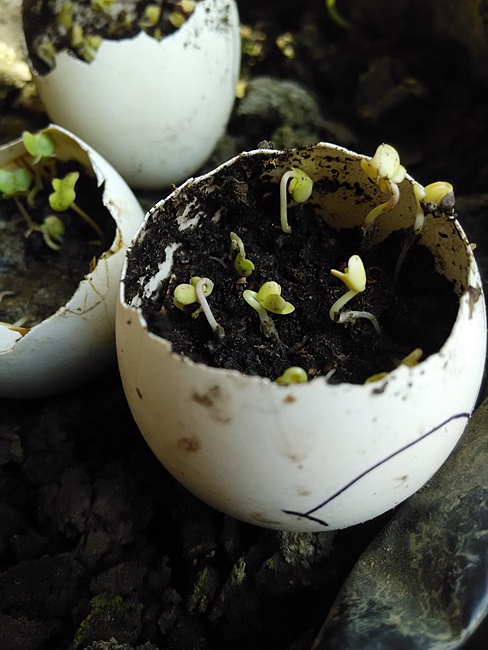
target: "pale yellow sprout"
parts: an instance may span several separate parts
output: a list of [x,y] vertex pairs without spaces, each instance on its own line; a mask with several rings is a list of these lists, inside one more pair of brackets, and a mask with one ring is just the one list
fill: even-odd
[[348,262],[348,266],[343,272],[332,269],[331,274],[342,280],[349,290],[338,299],[331,307],[329,313],[331,320],[341,323],[354,322],[359,318],[365,318],[371,321],[379,335],[380,331],[379,325],[375,316],[369,312],[363,311],[351,311],[341,312],[341,309],[353,298],[359,293],[364,291],[366,287],[366,274],[363,263],[359,255],[352,255]]
[[454,198],[453,187],[450,183],[443,181],[436,181],[424,187],[417,183],[413,183],[413,190],[416,202],[416,217],[414,225],[414,233],[419,234],[423,227],[425,214],[431,212],[441,212],[451,210],[454,204]]
[[[404,365],[408,367],[413,367],[418,365],[419,361],[423,354],[423,349],[417,348],[410,353],[405,357],[401,361],[400,365]],[[364,383],[367,384],[382,380],[390,373],[386,372],[381,372],[373,375],[367,378]]]
[[175,288],[173,300],[175,306],[184,311],[184,307],[197,303],[200,305],[199,309],[192,313],[193,318],[197,317],[200,312],[203,312],[210,326],[216,335],[220,338],[224,338],[225,334],[223,327],[217,322],[206,299],[213,292],[214,283],[208,278],[201,278],[197,276],[191,278],[190,284],[182,283]]
[[283,374],[276,379],[275,382],[282,385],[296,384],[300,383],[304,383],[308,381],[308,377],[306,372],[303,368],[296,366],[291,366],[285,370]]
[[388,201],[371,210],[366,217],[364,226],[367,228],[371,227],[378,216],[384,212],[389,211],[395,207],[399,199],[399,192],[398,183],[402,182],[406,175],[406,170],[400,163],[399,153],[391,145],[385,144],[381,144],[377,149],[374,156],[371,160],[361,159],[361,166],[363,170],[374,183],[376,183],[382,192],[390,192],[391,196]]
[[284,233],[291,233],[291,228],[288,223],[287,214],[287,184],[288,190],[292,195],[294,200],[298,203],[303,203],[310,197],[313,187],[313,182],[306,172],[296,167],[293,167],[282,175],[280,183],[280,208],[281,226]]

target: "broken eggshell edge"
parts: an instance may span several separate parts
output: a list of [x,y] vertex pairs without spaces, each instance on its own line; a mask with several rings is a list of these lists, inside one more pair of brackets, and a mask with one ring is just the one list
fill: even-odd
[[[30,61],[34,82],[51,120],[77,134],[104,156],[133,187],[158,188],[185,181],[207,160],[226,127],[235,99],[235,89],[240,67],[240,40],[238,11],[234,0],[203,0],[197,4],[193,13],[180,29],[159,41],[142,32],[132,39],[103,40],[93,61],[89,64],[64,51],[56,54],[56,67],[46,75],[39,75]],[[31,0],[24,0],[23,12],[24,30],[28,29],[26,22],[32,21]],[[24,32],[24,46],[28,55]]]
[[[116,334],[119,365],[124,388],[135,421],[152,450],[172,475],[199,498],[232,517],[260,526],[291,531],[324,531],[348,527],[375,517],[396,506],[420,488],[446,460],[465,428],[481,385],[486,349],[486,316],[480,276],[469,244],[458,222],[427,216],[420,240],[434,253],[437,270],[451,279],[460,298],[459,310],[452,332],[440,350],[413,368],[401,365],[381,381],[366,385],[330,384],[322,376],[300,385],[281,386],[265,378],[245,375],[236,371],[209,367],[172,353],[170,343],[150,333],[139,308],[126,304],[123,280],[117,310]],[[305,170],[314,181],[327,176],[338,180],[339,190],[330,193],[315,183],[310,202],[333,227],[361,226],[369,209],[385,200],[361,169],[360,160],[365,157],[330,144],[322,144],[284,152],[261,150],[245,153],[198,179],[188,181],[149,211],[134,241],[143,238],[147,224],[163,210],[166,201],[186,201],[184,227],[195,227],[202,215],[199,203],[188,202],[185,192],[195,183],[205,192],[211,191],[220,169],[239,164],[246,156],[260,156],[269,177],[278,185],[281,175],[293,165]],[[410,176],[400,184],[401,200],[392,212],[378,216],[379,239],[400,228],[413,225],[416,209]],[[158,278],[147,277],[140,290],[152,289],[171,272],[169,263],[163,264]],[[126,275],[127,260],[121,277]]]
[[[116,223],[115,236],[110,249],[101,255],[94,270],[86,275],[69,301],[54,314],[28,330],[25,335],[6,327],[0,326],[0,397],[19,398],[41,397],[65,391],[88,381],[115,362],[115,312],[120,274],[126,249],[144,216],[143,210],[125,181],[101,156],[79,138],[59,126],[51,125],[44,129],[56,141],[56,156],[62,160],[75,160],[94,172],[99,186],[103,184],[103,203]],[[0,166],[4,166],[26,151],[21,139],[0,147]],[[4,289],[8,289],[8,278],[5,278]]]

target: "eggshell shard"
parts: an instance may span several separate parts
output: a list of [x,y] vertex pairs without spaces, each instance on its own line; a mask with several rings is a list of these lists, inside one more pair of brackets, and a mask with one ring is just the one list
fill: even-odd
[[[156,188],[184,181],[202,165],[212,152],[228,121],[235,98],[235,88],[240,66],[239,16],[234,0],[203,0],[196,4],[195,11],[179,30],[159,41],[142,32],[132,39],[103,41],[93,62],[87,64],[64,51],[56,54],[56,67],[44,77],[33,70],[33,77],[40,96],[51,119],[81,137],[98,151],[114,166],[130,185],[143,188]],[[27,21],[32,20],[29,0],[24,0],[23,12],[24,30]]]
[[[175,478],[208,504],[241,520],[261,526],[292,531],[322,531],[342,528],[366,521],[394,507],[424,485],[446,459],[462,433],[473,408],[482,379],[486,347],[486,316],[480,276],[469,244],[458,222],[427,216],[421,239],[434,255],[437,270],[451,280],[459,297],[459,310],[453,329],[440,351],[413,368],[401,365],[383,380],[365,385],[329,384],[323,376],[301,385],[280,386],[268,379],[206,366],[173,353],[169,342],[150,333],[135,298],[131,306],[126,302],[125,285],[121,284],[116,326],[118,359],[125,392],[135,420],[152,450]],[[293,165],[303,169],[314,180],[334,177],[337,190],[329,193],[323,184],[316,184],[310,201],[328,223],[335,228],[360,226],[371,207],[382,201],[378,192],[361,169],[361,155],[324,143],[288,152],[261,150],[245,153],[203,177],[187,182],[148,213],[134,241],[141,241],[152,219],[157,219],[167,202],[181,202],[185,217],[179,228],[194,228],[203,216],[196,193],[188,201],[188,188],[201,187],[202,196],[218,183],[220,169],[238,165],[250,155],[278,188],[281,175]],[[400,185],[400,202],[389,214],[378,216],[379,240],[396,230],[413,226],[416,204],[409,176]],[[171,271],[171,247],[157,276],[141,278],[141,293],[154,290]]]
[[[114,330],[118,287],[125,251],[143,218],[143,211],[129,187],[116,171],[95,151],[74,135],[59,127],[50,125],[46,130],[56,142],[56,157],[62,160],[75,160],[95,173],[99,185],[103,185],[103,202],[115,222],[116,228],[114,240],[109,250],[101,255],[94,270],[83,278],[72,298],[54,314],[29,330],[25,335],[0,325],[0,397],[19,398],[41,397],[65,391],[82,384],[109,367],[115,360]],[[19,140],[0,148],[0,168],[26,151],[23,142]]]

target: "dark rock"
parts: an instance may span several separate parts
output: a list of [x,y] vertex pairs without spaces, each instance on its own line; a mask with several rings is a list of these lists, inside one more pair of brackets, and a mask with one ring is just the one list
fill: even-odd
[[0,615],[0,647],[3,650],[39,650],[44,642],[50,638],[53,630],[53,625],[45,625],[41,621],[31,620],[24,616],[17,617],[5,615]]
[[112,596],[103,594],[94,597],[90,602],[90,612],[80,625],[75,636],[76,647],[85,647],[89,644],[98,641],[109,641],[113,639],[122,644],[132,644],[136,642],[142,627],[142,604],[126,601],[120,596]]
[[486,577],[488,573],[488,561],[486,551],[486,530],[488,526],[488,440],[486,433],[488,418],[488,404],[486,400],[472,418],[461,441],[450,459],[424,488],[407,501],[364,553],[345,583],[314,646],[314,650],[342,650],[346,647],[374,650],[424,650],[429,647],[444,650],[460,647],[479,622],[480,612],[487,609]]
[[167,634],[168,632],[175,623],[179,615],[182,608],[182,598],[174,588],[168,588],[164,593],[161,600],[162,613],[158,621],[159,628],[163,634]]
[[93,593],[98,594],[105,593],[115,595],[119,594],[124,596],[136,591],[141,587],[144,578],[148,571],[147,567],[137,561],[126,561],[112,567],[94,578],[90,583],[90,589]]
[[168,634],[166,640],[169,650],[187,650],[190,648],[193,650],[205,650],[209,647],[206,640],[206,635],[201,621],[196,617],[184,615],[179,618]]
[[0,574],[0,611],[7,612],[14,610],[22,611],[30,616],[50,620],[62,617],[70,613],[79,596],[79,584],[84,572],[83,567],[68,553],[55,556],[46,556],[39,559],[22,561]]

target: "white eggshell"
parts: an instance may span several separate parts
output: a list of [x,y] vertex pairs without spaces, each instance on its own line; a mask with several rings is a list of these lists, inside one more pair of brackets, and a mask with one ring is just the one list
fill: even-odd
[[[72,298],[54,314],[31,329],[23,336],[18,332],[0,325],[0,397],[40,397],[68,390],[87,381],[108,367],[115,359],[114,331],[115,325],[115,310],[121,269],[126,249],[143,218],[142,208],[126,183],[114,169],[96,152],[81,140],[60,127],[51,125],[45,130],[55,139],[57,156],[63,160],[75,160],[94,171],[99,185],[104,183],[103,202],[116,223],[116,233],[110,249],[101,255],[95,269],[82,280]],[[25,149],[21,140],[0,147],[0,167],[24,153]],[[4,278],[4,288],[8,288],[8,278]]]
[[[241,520],[266,527],[296,531],[323,531],[346,527],[366,521],[390,509],[419,489],[445,460],[460,437],[475,404],[482,377],[486,346],[486,319],[480,277],[467,240],[457,221],[427,217],[421,239],[433,252],[438,270],[452,280],[460,297],[459,310],[454,326],[442,349],[415,367],[400,366],[381,381],[369,385],[328,384],[324,376],[300,385],[280,386],[267,379],[206,366],[172,353],[170,343],[150,333],[139,309],[127,305],[122,284],[116,324],[119,365],[126,395],[139,428],[157,457],[184,486],[210,505]],[[340,190],[330,193],[315,185],[310,201],[331,225],[349,227],[363,223],[369,204],[359,199],[362,188],[374,206],[382,201],[361,169],[359,155],[331,145],[321,144],[314,147],[288,152],[258,151],[242,154],[224,166],[238,166],[243,156],[269,157],[266,173],[276,181],[293,165],[303,169],[314,179],[337,178]],[[411,178],[400,185],[401,199],[395,210],[378,218],[382,237],[395,230],[413,225],[415,210]],[[185,191],[193,182],[209,188],[220,168],[177,189],[166,201],[185,200]],[[164,200],[149,212],[134,242],[144,237],[146,225],[156,218]],[[191,224],[201,207],[194,202],[186,205],[186,225]],[[140,291],[155,284],[155,278],[146,277]],[[161,276],[170,274],[169,263],[161,269]]]
[[[132,39],[103,41],[92,63],[81,61],[64,51],[56,55],[56,66],[48,75],[40,76],[33,71],[34,81],[51,120],[77,134],[98,151],[116,168],[131,186],[157,188],[186,180],[206,161],[225,129],[235,98],[235,87],[240,65],[239,17],[234,0],[203,0],[197,4],[194,12],[179,30],[159,41],[142,32]],[[24,12],[24,23],[30,17]]]

